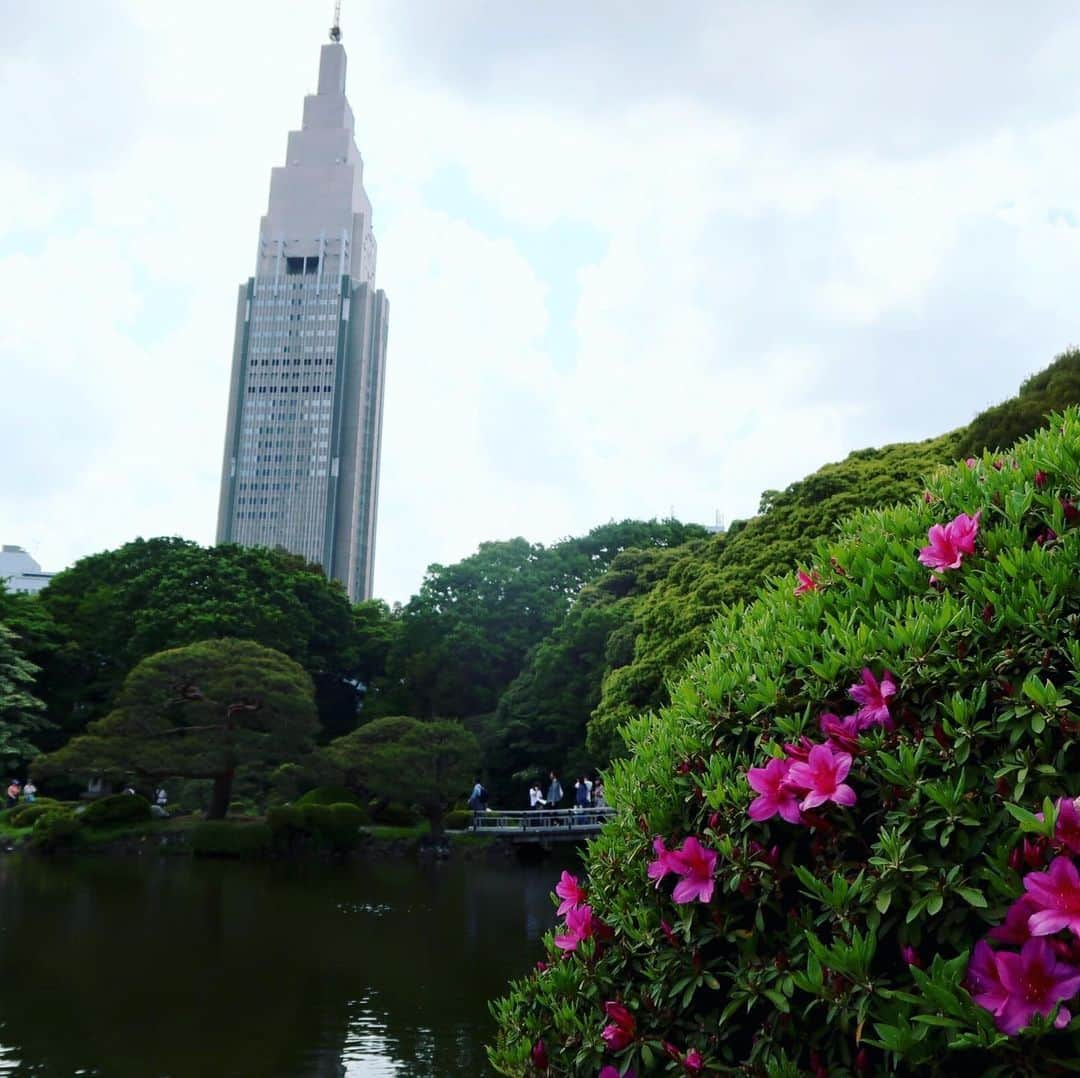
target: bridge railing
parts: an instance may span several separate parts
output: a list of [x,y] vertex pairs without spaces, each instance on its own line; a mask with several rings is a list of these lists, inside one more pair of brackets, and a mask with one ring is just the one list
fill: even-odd
[[594,832],[609,818],[614,814],[614,810],[607,807],[589,807],[585,808],[524,810],[520,811],[488,810],[474,812],[472,829],[477,832],[498,833],[512,833],[537,831]]

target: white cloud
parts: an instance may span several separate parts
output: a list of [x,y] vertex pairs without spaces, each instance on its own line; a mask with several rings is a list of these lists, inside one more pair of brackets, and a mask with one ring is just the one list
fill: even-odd
[[[659,18],[628,4],[516,6],[459,0],[452,6],[346,4],[349,81],[391,313],[376,590],[404,600],[429,562],[456,560],[490,537],[558,538],[611,518],[675,513],[694,519],[750,514],[760,494],[856,447],[937,433],[1003,396],[1077,337],[1072,294],[1080,265],[1080,110],[1069,60],[1080,33],[1069,8],[1019,20],[1012,9],[896,10],[872,19],[824,5],[804,11],[766,4],[736,10],[685,0]],[[0,539],[26,544],[48,568],[142,533],[213,539],[236,289],[250,272],[270,174],[311,90],[329,8],[278,1],[165,5],[116,0],[96,19],[74,1],[18,10],[0,47],[0,107],[14,122],[0,149],[0,230],[0,358],[7,390],[0,401],[0,447],[8,478],[0,492]],[[603,241],[593,257],[567,251],[564,267],[536,255],[527,238],[578,227]],[[577,290],[573,324],[552,335],[554,287]],[[443,182],[449,173],[463,178],[469,197]]]

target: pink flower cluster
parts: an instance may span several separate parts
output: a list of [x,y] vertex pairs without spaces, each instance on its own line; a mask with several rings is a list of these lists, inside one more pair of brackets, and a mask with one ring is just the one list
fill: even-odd
[[898,690],[891,672],[885,671],[880,682],[868,667],[863,669],[860,682],[850,687],[849,694],[859,707],[855,714],[842,718],[827,712],[820,717],[820,728],[829,740],[824,744],[816,745],[803,738],[800,744],[785,744],[786,759],[771,759],[764,767],[750,768],[747,773],[748,783],[758,796],[751,802],[747,812],[751,819],[761,822],[778,815],[790,824],[806,823],[803,812],[830,802],[843,806],[855,805],[856,793],[845,781],[851,768],[853,752],[857,752],[860,732],[876,725],[892,728],[890,701]]
[[557,910],[559,915],[565,915],[565,932],[554,937],[555,946],[567,952],[573,952],[582,941],[593,936],[595,932],[592,908],[584,902],[587,896],[586,890],[579,885],[577,878],[564,870],[554,891],[563,900]]
[[802,570],[798,570],[797,575],[798,584],[794,589],[793,594],[798,597],[809,592],[818,590],[821,582],[816,571],[812,571],[808,573]]
[[936,571],[956,569],[960,567],[964,556],[973,554],[975,549],[975,541],[978,534],[981,511],[972,516],[962,513],[945,525],[935,524],[928,531],[929,545],[921,548],[918,559],[924,565]]
[[636,1037],[636,1020],[631,1012],[623,1005],[615,1001],[609,1001],[604,1003],[604,1010],[609,1022],[600,1033],[609,1051],[614,1052],[620,1051],[629,1045]]
[[696,1049],[691,1049],[684,1055],[673,1043],[665,1041],[663,1047],[667,1055],[681,1066],[684,1073],[694,1075],[702,1073],[704,1066],[704,1060],[700,1052]]
[[697,900],[705,904],[711,901],[715,883],[713,876],[716,868],[717,856],[716,852],[702,845],[696,837],[688,836],[677,850],[668,850],[662,837],[657,837],[652,846],[657,858],[648,865],[647,876],[654,881],[657,888],[667,875],[674,874],[680,877],[672,893],[672,900],[680,905]]
[[[1046,871],[1031,871],[1023,878],[1024,894],[1009,908],[1004,922],[990,931],[989,940],[1020,947],[1019,952],[993,949],[985,938],[976,945],[967,973],[968,986],[974,1001],[992,1013],[999,1031],[1012,1036],[1028,1025],[1036,1014],[1047,1018],[1058,1007],[1054,1025],[1061,1029],[1071,1021],[1071,1014],[1063,1005],[1080,991],[1080,874],[1069,853],[1080,853],[1080,812],[1075,801],[1062,799],[1058,801],[1054,845],[1068,852],[1055,856]],[[1070,935],[1063,939],[1056,935],[1064,930]]]

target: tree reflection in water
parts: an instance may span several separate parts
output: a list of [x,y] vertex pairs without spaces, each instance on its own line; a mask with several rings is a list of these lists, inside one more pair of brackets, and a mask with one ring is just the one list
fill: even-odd
[[401,1075],[473,1076],[489,1073],[482,1045],[493,1031],[486,1002],[540,958],[539,936],[555,922],[549,891],[575,855],[569,849],[538,865],[364,861],[349,865],[200,862],[169,858],[50,860],[11,856],[0,859],[0,1039],[0,1074],[69,1075],[77,1071],[114,1078],[227,1074],[274,1078]]

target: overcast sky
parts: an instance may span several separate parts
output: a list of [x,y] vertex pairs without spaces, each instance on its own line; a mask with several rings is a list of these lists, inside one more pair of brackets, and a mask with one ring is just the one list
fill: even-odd
[[[703,522],[752,514],[762,489],[781,487],[856,448],[934,435],[965,422],[1080,339],[1080,9],[1074,5],[697,2],[644,3],[601,0],[343,0],[349,88],[379,246],[378,280],[391,304],[376,580],[379,597],[407,600],[430,562],[459,560],[484,540],[522,535],[545,543],[611,519],[674,515]],[[206,543],[214,540],[236,288],[251,274],[270,178],[315,81],[331,0],[56,0],[0,2],[0,541],[25,545],[48,570],[140,535],[178,534]]]

